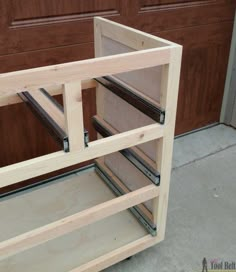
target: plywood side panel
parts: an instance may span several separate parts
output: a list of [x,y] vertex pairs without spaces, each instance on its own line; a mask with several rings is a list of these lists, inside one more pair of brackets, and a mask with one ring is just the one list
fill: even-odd
[[[124,83],[129,87],[131,87],[150,98],[157,102],[161,101],[160,100],[160,94],[161,72],[161,66],[156,66],[158,67],[153,67],[139,70],[135,71],[127,72],[114,75],[114,77],[119,79],[120,81]],[[103,36],[102,37],[102,48],[103,56],[107,56],[136,51],[136,50],[123,44]]]
[[[139,189],[152,183],[151,182],[147,177],[146,177],[130,162],[121,154],[117,152],[112,154],[105,156],[105,164],[126,186],[132,191]],[[150,201],[145,202],[145,206],[151,211],[152,211],[152,200],[148,200]]]
[[[104,94],[104,113],[103,111],[104,120],[110,124],[114,128],[118,131],[122,132],[130,130],[155,123],[155,121],[148,117],[144,114],[129,104],[125,101],[115,95],[102,86],[98,87],[103,90]],[[155,161],[156,159],[156,142],[149,142],[139,146],[140,150],[141,150],[150,158]]]

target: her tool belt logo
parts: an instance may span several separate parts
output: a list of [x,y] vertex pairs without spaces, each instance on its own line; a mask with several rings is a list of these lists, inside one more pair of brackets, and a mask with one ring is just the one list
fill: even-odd
[[236,272],[236,262],[234,261],[223,261],[219,259],[213,259],[209,261],[204,257],[202,261],[202,272]]

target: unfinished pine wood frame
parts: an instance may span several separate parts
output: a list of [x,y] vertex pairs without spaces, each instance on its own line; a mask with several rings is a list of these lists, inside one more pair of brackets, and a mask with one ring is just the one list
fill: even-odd
[[[83,227],[132,207],[138,205],[157,226],[157,233],[155,237],[147,235],[142,238],[95,259],[72,270],[73,272],[92,271],[99,271],[163,240],[165,234],[168,200],[174,132],[180,70],[182,47],[174,43],[124,26],[102,18],[98,17],[94,19],[95,45],[95,52],[96,58],[87,60],[9,73],[0,75],[0,106],[8,105],[22,102],[16,94],[23,91],[37,92],[39,88],[46,88],[51,95],[63,94],[65,112],[58,122],[65,121],[61,126],[65,127],[69,137],[70,149],[68,153],[61,151],[1,168],[0,173],[0,187],[11,185],[15,183],[89,160],[99,158],[99,163],[114,175],[118,183],[122,180],[124,190],[126,194],[73,215],[7,240],[0,243],[0,261],[11,256]],[[136,93],[145,99],[165,110],[165,123],[161,124],[149,120],[143,125],[137,120],[147,120],[142,116],[129,124],[136,123],[137,127],[130,127],[128,122],[115,114],[111,118],[109,102],[120,103],[102,86],[93,79],[104,76],[112,76],[118,81],[130,87]],[[117,151],[131,148],[156,170],[160,172],[161,180],[160,186],[151,183],[134,188],[130,188],[130,182],[124,177],[120,177],[115,165],[108,162]],[[81,90],[97,86],[97,117],[113,127],[115,132],[113,136],[106,138],[99,137],[99,139],[84,146],[82,99]],[[135,116],[135,112],[130,105],[126,105],[130,116]],[[152,207],[148,209],[143,203],[151,200]]]

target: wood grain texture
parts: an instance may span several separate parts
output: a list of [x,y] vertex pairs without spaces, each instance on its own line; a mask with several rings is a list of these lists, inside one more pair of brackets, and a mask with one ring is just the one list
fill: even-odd
[[55,0],[51,1],[43,0],[20,0],[22,1],[13,0],[12,3],[13,7],[12,14],[12,20],[11,24],[14,26],[31,26],[37,24],[53,23],[57,23],[61,21],[78,19],[90,17],[101,14],[115,14],[119,12],[119,3],[115,0],[87,0],[86,2],[82,0],[62,0],[59,2]]
[[[155,170],[159,170],[161,177],[161,186],[148,185],[147,176],[143,180],[135,174],[133,178],[143,182],[133,187],[132,181],[125,180],[126,194],[119,197],[74,214],[4,241],[0,243],[1,258],[6,258],[69,233],[134,206],[155,199],[148,207],[152,211],[154,223],[159,226],[153,242],[159,242],[164,238],[166,225],[171,166],[178,93],[182,52],[182,46],[165,41],[166,46],[158,46],[154,48],[110,56],[101,57],[88,60],[27,70],[0,75],[0,83],[3,89],[0,93],[2,97],[16,94],[19,89],[23,90],[30,87],[36,88],[54,84],[59,85],[64,84],[63,100],[65,112],[65,119],[71,145],[70,152],[66,153],[62,151],[4,167],[0,168],[0,187],[4,187],[63,168],[93,159],[111,154],[115,152],[146,143],[153,140],[158,141],[158,148],[154,148],[156,152],[155,161]],[[81,80],[138,70],[157,66],[161,66],[161,75],[159,103],[165,111],[165,124],[152,124],[146,123],[128,130],[124,129],[118,129],[124,132],[91,142],[84,148],[81,144],[83,140],[83,117]],[[106,35],[101,31],[111,25],[115,28],[127,29],[127,37],[129,41],[129,33],[141,33],[133,29],[97,17],[95,21],[100,27],[101,33],[97,32],[97,36]],[[98,111],[105,120],[106,107],[106,103],[100,103],[98,98]],[[126,250],[121,247],[120,252],[116,252],[117,262]],[[149,37],[158,42],[164,40],[142,33],[143,36]],[[111,264],[113,260],[105,254],[102,259]],[[100,45],[96,49],[96,54],[106,50]],[[112,159],[104,162],[110,163],[109,168],[113,168]],[[143,244],[137,244],[137,250],[143,249]],[[123,169],[114,169],[119,174]],[[126,41],[121,39],[120,42],[126,45]],[[126,122],[128,115],[121,119]],[[121,110],[125,107],[118,104]],[[76,125],[77,117],[80,125]],[[126,173],[133,170],[125,169]],[[108,175],[114,175],[110,170]],[[117,176],[116,182],[121,182]],[[130,193],[126,190],[135,190]],[[100,43],[100,37],[96,45]],[[135,121],[135,115],[131,119]],[[143,38],[139,35],[137,39]],[[92,265],[88,261],[87,265]],[[112,120],[110,125],[114,124]]]
[[[23,272],[35,272],[35,266],[39,272],[44,271],[68,271],[93,260],[109,252],[109,253],[147,235],[147,231],[142,226],[129,211],[124,211],[116,215],[89,225],[65,236],[51,241],[43,245],[10,257],[0,263],[0,271]],[[71,215],[92,207],[115,198],[113,193],[92,169],[82,174],[69,176],[63,180],[49,184],[37,187],[33,191],[20,193],[13,198],[8,198],[1,202],[0,210],[1,216],[0,227],[1,231],[0,236],[1,241],[12,238],[13,236],[21,234]],[[55,254],[60,247],[60,258],[56,257]],[[7,212],[11,206],[11,215]],[[80,245],[86,241],[83,247]],[[112,232],[107,231],[112,228]],[[115,239],[116,243],[112,243]],[[97,244],[101,245],[98,248]]]
[[[134,129],[146,125],[154,124],[156,122],[150,118],[137,109],[133,107],[125,101],[118,97],[114,94],[106,89],[102,86],[99,87],[104,93],[104,112],[103,116],[104,120],[110,124],[113,128],[120,132],[129,131],[130,129]],[[149,142],[139,146],[139,149],[143,151],[149,158],[155,161],[155,157],[156,143],[154,142]],[[122,120],[126,120],[125,122]]]
[[[9,95],[2,97],[0,97],[0,107],[6,106],[8,105],[12,105],[25,102],[17,95],[19,94],[15,94],[13,95],[9,94]],[[47,92],[52,96],[61,95],[63,92],[63,85],[61,84],[57,84],[59,85],[55,85],[47,87]],[[81,82],[81,84],[82,90],[95,88],[96,86],[96,81],[92,79],[90,80],[86,80]],[[29,90],[34,92],[35,90],[35,89],[33,90]],[[37,88],[36,91],[38,90]]]
[[148,235],[136,241],[104,255],[84,265],[74,269],[69,272],[94,272],[101,271],[106,268],[116,263],[125,259],[127,259],[127,256],[132,256],[145,249],[152,246],[156,243],[161,241],[162,240],[158,238],[154,239],[151,235]]
[[[114,153],[106,156],[105,157],[105,165],[119,178],[130,191],[133,191],[148,185],[149,184],[151,184],[151,181],[138,170],[135,166],[119,153]],[[152,200],[147,201],[149,202],[144,203],[144,204],[148,209],[148,210],[152,212]],[[128,175],[126,174],[129,173]]]
[[148,11],[164,9],[176,8],[183,7],[200,6],[209,4],[213,4],[217,1],[215,0],[190,0],[192,1],[184,0],[141,0],[139,1],[140,5],[140,9],[143,11]]
[[[126,194],[132,191],[137,190],[135,189],[130,190],[125,184],[123,180],[119,179],[117,175],[114,174],[114,171],[111,171],[104,161],[104,158],[98,158],[100,159],[96,159],[96,164],[102,167],[102,169],[104,169],[108,175],[123,192],[125,194]],[[151,221],[153,221],[153,216],[151,212],[145,207],[145,203],[140,203],[142,204],[138,204],[137,206],[144,215]],[[150,181],[149,183],[146,183],[143,187],[147,185],[150,185]],[[142,186],[139,187],[142,188]],[[105,157],[107,157],[106,155]]]
[[210,25],[206,27],[202,26],[197,27],[178,30],[174,33],[170,31],[160,34],[163,38],[167,38],[182,44],[184,48],[183,53],[183,61],[180,85],[176,126],[176,134],[179,134],[211,124],[219,121],[227,66],[232,27],[231,23],[227,22],[226,23]]
[[159,223],[160,227],[158,232],[158,236],[164,239],[165,235],[166,227],[167,214],[170,182],[172,165],[172,159],[176,118],[180,76],[182,53],[182,47],[181,46],[174,48],[171,52],[171,61],[169,65],[164,65],[162,69],[161,92],[162,94],[160,103],[162,107],[166,109],[165,121],[166,133],[164,137],[157,140],[158,144],[156,151],[157,153],[157,162],[156,160],[157,169],[161,175],[160,192],[161,190],[160,196],[153,201],[154,205],[153,206],[154,222]]
[[74,82],[66,83],[64,86],[63,94],[64,110],[65,117],[66,129],[69,139],[69,147],[70,151],[83,150],[85,146],[84,139],[84,128],[83,115],[82,94],[81,83],[80,81],[76,81]]
[[130,52],[112,56],[106,56],[99,58],[95,58],[79,61],[60,64],[24,70],[17,72],[13,72],[0,74],[0,81],[1,87],[0,92],[0,96],[6,96],[10,94],[15,94],[21,91],[28,89],[51,86],[52,85],[64,84],[68,82],[80,80],[80,81],[115,74],[157,66],[169,63],[170,51],[173,46],[172,45],[159,48],[153,48],[153,49]]
[[149,185],[142,188],[105,202],[94,206],[90,208],[74,214],[49,224],[25,233],[7,240],[0,243],[0,253],[1,251],[0,260],[1,260],[15,254],[46,242],[71,232],[88,225],[115,214],[148,200],[158,196],[159,194],[159,188],[154,185]]
[[60,127],[62,131],[66,131],[65,118],[64,113],[53,103],[52,102],[45,94],[40,91],[28,91],[28,92],[32,98],[36,101],[47,114],[47,115],[51,117],[54,122]]
[[1,175],[0,187],[4,187],[35,177],[48,173],[83,162],[94,159],[98,157],[106,155],[114,152],[150,141],[156,139],[163,137],[164,133],[164,129],[162,125],[156,124],[151,124],[153,125],[146,126],[126,132],[121,133],[107,138],[102,139],[89,143],[87,148],[86,148],[81,151],[74,151],[66,153],[63,151],[55,152],[51,154],[32,159],[8,166],[0,168],[0,177]]
[[[177,117],[176,135],[219,121],[220,107],[223,94],[223,86],[225,78],[227,61],[232,31],[233,21],[236,4],[235,0],[194,1],[144,0],[90,1],[71,1],[66,7],[64,0],[60,7],[53,6],[54,1],[10,1],[0,0],[0,8],[1,12],[0,23],[1,38],[0,43],[0,73],[78,60],[93,57],[93,22],[89,17],[102,12],[111,19],[150,33],[178,42],[184,46]],[[41,155],[57,150],[57,147],[48,134],[40,124],[22,104],[0,109],[0,129],[6,133],[0,144],[1,151],[0,162],[1,166]],[[84,117],[86,126],[91,128],[90,117],[95,114],[95,91],[82,93],[87,99],[83,99],[85,110]],[[90,130],[91,137],[96,137],[95,131]],[[27,2],[30,6],[28,11],[23,4]],[[75,11],[76,15],[70,15],[72,7]],[[85,19],[79,14],[86,14]],[[27,144],[25,140],[26,134],[28,139]],[[15,133],[10,133],[12,128]],[[14,122],[13,126],[8,125]]]
[[[52,152],[59,151],[59,147],[47,131],[32,113],[27,106],[21,103],[22,104],[0,107],[0,131],[4,131],[0,145],[3,154],[0,157],[0,167],[47,154]],[[59,63],[75,60],[80,60],[89,57],[93,57],[93,43],[89,44],[77,45],[35,52],[30,52],[5,56],[0,57],[1,63],[0,71],[3,72],[26,69],[27,68]],[[95,97],[95,91],[93,88],[82,93],[84,117],[84,124],[90,135],[90,140],[96,140],[96,134],[91,123],[91,117],[96,114]],[[24,182],[19,185],[20,186],[26,185],[46,178],[60,174],[64,171],[61,170],[45,176]],[[3,189],[0,189],[0,193],[16,188],[16,186]],[[80,166],[77,165],[64,170],[65,171],[69,171],[73,169],[77,169]],[[62,96],[55,96],[59,102],[62,103]],[[17,123],[15,121],[17,115]]]

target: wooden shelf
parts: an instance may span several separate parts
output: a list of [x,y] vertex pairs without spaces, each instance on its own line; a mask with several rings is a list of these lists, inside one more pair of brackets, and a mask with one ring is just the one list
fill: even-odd
[[[115,198],[114,193],[110,190],[99,176],[95,172],[92,168],[76,175],[72,175],[65,178],[18,193],[13,196],[5,197],[2,201],[0,207],[1,220],[0,223],[0,241],[2,241],[52,222],[59,219],[92,207],[96,205]],[[118,248],[147,235],[147,231],[143,227],[130,212],[126,210],[110,217],[84,227],[78,230],[46,243],[15,255],[0,262],[0,271],[23,272],[33,272],[52,271],[63,272],[68,271]]]

